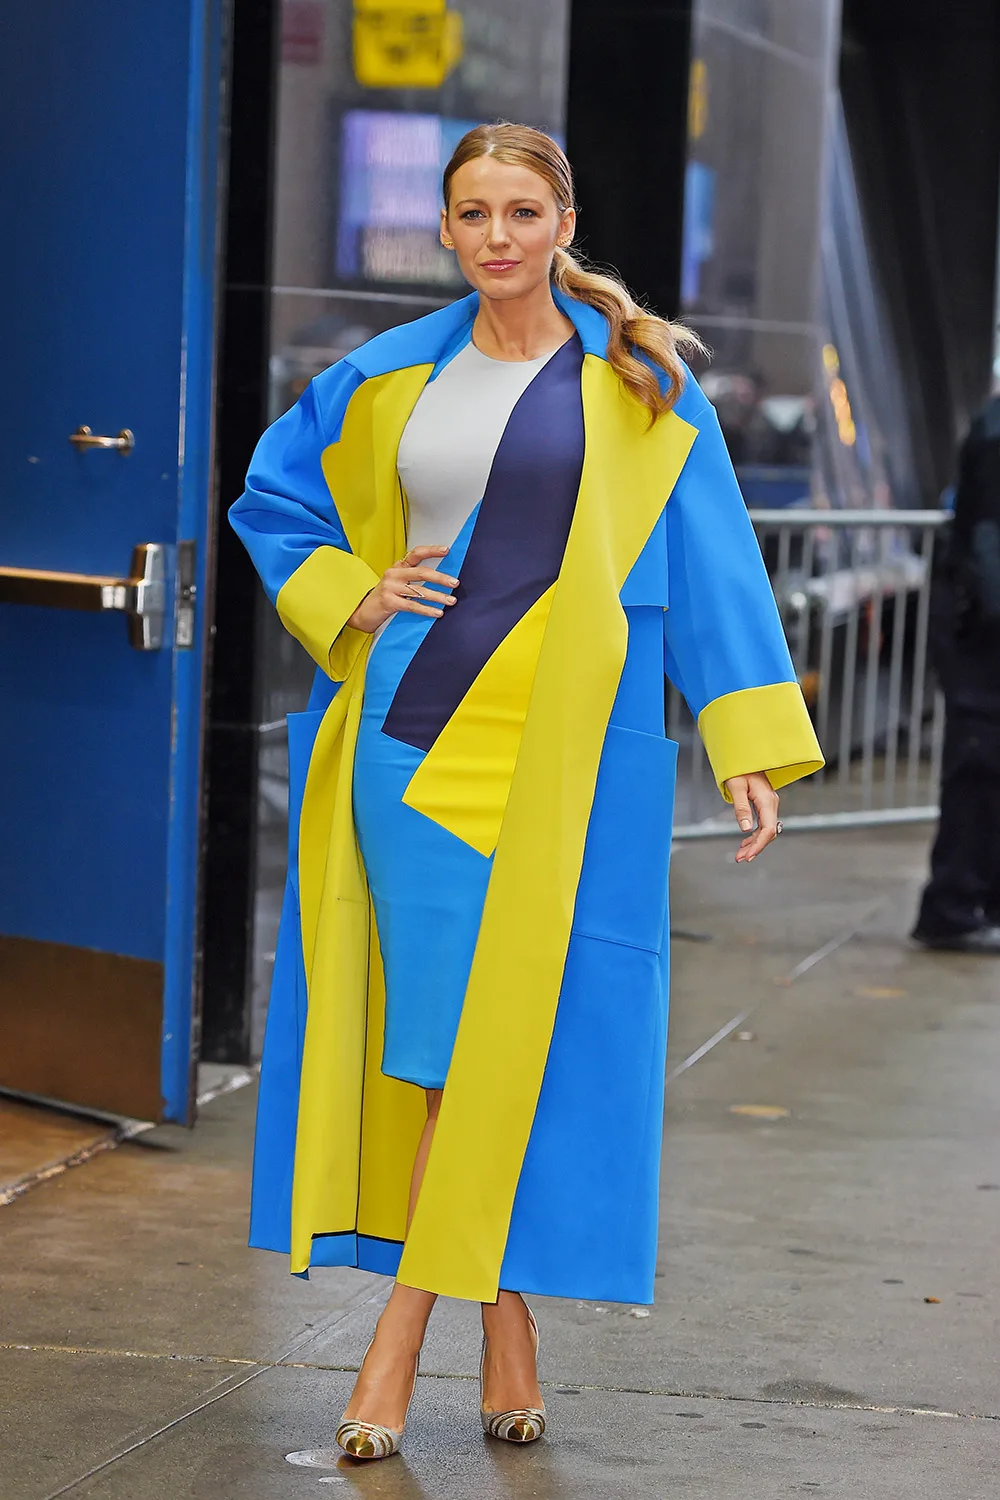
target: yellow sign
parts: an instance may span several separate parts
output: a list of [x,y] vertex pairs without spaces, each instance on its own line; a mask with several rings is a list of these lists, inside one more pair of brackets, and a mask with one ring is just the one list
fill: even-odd
[[708,122],[709,100],[709,82],[707,65],[702,58],[694,58],[691,64],[689,86],[688,117],[688,137],[693,141],[699,140],[704,133]]
[[369,88],[438,88],[462,57],[462,19],[458,13],[448,9],[445,0],[354,0],[353,54],[355,75],[359,83]]

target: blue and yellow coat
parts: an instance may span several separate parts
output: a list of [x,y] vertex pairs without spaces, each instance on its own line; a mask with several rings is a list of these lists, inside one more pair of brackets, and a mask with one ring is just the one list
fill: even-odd
[[[668,869],[676,746],[664,737],[664,671],[678,685],[696,717],[720,788],[731,775],[765,769],[777,788],[819,767],[822,758],[795,678],[765,570],[712,407],[691,377],[674,411],[649,427],[647,410],[625,393],[606,358],[606,322],[593,308],[558,297],[581,337],[585,455],[574,516],[557,581],[500,643],[420,766],[404,800],[493,859],[479,936],[436,1133],[412,1225],[404,1239],[410,1167],[425,1115],[423,1090],[381,1074],[384,978],[352,813],[352,776],[370,638],[346,625],[358,603],[406,548],[405,502],[395,469],[399,438],[423,386],[470,339],[476,296],[379,336],[323,373],[262,439],[232,518],[284,623],[320,668],[307,712],[289,717],[291,799],[289,872],[265,1043],[255,1158],[251,1244],[290,1253],[294,1273],[316,1265],[359,1265],[448,1296],[491,1301],[499,1288],[600,1300],[652,1301],[667,1014]],[[476,710],[483,697],[507,705],[502,727]],[[471,764],[477,793],[467,806],[454,790]]]

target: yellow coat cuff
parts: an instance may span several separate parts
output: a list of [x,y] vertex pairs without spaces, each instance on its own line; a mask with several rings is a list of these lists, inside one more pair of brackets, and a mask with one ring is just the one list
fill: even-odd
[[284,626],[305,648],[321,668],[336,682],[345,680],[368,635],[345,624],[362,600],[379,581],[379,576],[360,557],[335,547],[324,545],[316,548],[288,579],[277,595],[276,608]]
[[764,770],[776,789],[819,770],[825,762],[800,689],[796,682],[785,682],[728,693],[708,703],[699,716],[698,725],[719,789],[728,802],[732,800],[724,786],[731,777]]

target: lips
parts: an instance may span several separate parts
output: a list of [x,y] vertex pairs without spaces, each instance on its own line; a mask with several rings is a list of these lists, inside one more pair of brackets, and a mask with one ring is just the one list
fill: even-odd
[[487,271],[498,272],[507,271],[516,267],[520,263],[515,260],[496,260],[488,262],[481,263],[481,268]]

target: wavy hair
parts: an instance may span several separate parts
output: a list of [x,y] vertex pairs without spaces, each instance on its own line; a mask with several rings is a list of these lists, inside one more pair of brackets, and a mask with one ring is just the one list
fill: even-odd
[[[597,309],[608,322],[607,358],[626,390],[649,410],[651,423],[675,405],[684,387],[683,355],[708,352],[699,337],[685,326],[662,319],[641,306],[616,276],[592,268],[567,249],[556,247],[551,270],[552,283],[565,294]],[[451,182],[457,169],[467,162],[488,155],[505,164],[523,166],[541,177],[552,189],[560,214],[576,206],[571,164],[557,142],[544,133],[524,125],[503,122],[476,126],[462,137],[443,173],[444,208],[449,207]],[[662,389],[657,369],[667,376],[666,390]]]

